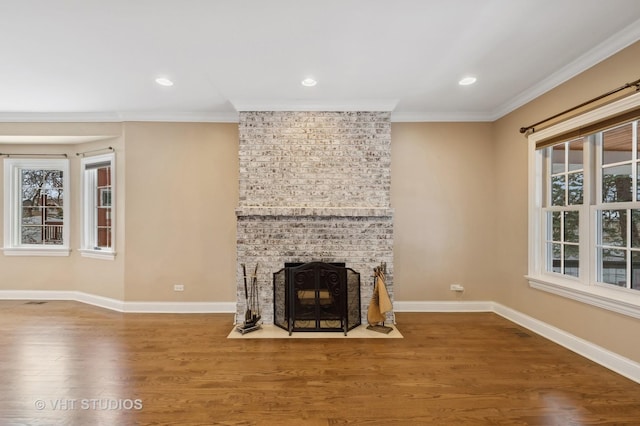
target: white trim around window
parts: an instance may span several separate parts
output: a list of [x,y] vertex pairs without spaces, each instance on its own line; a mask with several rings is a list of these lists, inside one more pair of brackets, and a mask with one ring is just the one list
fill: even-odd
[[83,257],[108,260],[113,260],[115,256],[116,202],[115,153],[100,155],[81,159],[81,247],[79,251]]
[[597,211],[603,205],[593,206],[599,202],[597,197],[590,199],[586,194],[595,194],[599,191],[589,186],[598,180],[588,177],[588,164],[593,163],[589,158],[593,153],[586,147],[587,155],[585,164],[585,204],[574,208],[580,212],[580,272],[578,277],[569,276],[549,271],[547,266],[545,245],[548,231],[546,208],[543,197],[545,196],[544,157],[542,150],[536,148],[536,142],[615,116],[640,106],[640,92],[632,95],[606,105],[543,130],[533,133],[528,137],[529,161],[528,168],[529,220],[528,230],[529,250],[528,273],[526,277],[531,287],[632,317],[640,318],[640,291],[617,287],[598,282],[597,231]]
[[[4,158],[4,244],[3,251],[5,256],[70,256],[69,242],[69,189],[69,159],[50,159]],[[49,178],[44,178],[42,172],[51,171],[56,176],[53,185]],[[32,185],[24,185],[23,178],[28,179],[30,171],[37,172],[32,175],[33,181]],[[51,176],[48,172],[43,174]]]

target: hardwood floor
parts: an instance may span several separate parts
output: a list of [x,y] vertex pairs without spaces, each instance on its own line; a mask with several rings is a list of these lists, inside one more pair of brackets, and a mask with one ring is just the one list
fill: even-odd
[[122,314],[75,302],[52,301],[41,304],[0,300],[0,425],[132,425],[136,424],[189,425],[325,425],[348,424],[391,425],[640,425],[640,385],[608,370],[491,313],[397,313],[397,322],[404,339],[313,339],[243,340],[226,338],[232,326],[231,314]]

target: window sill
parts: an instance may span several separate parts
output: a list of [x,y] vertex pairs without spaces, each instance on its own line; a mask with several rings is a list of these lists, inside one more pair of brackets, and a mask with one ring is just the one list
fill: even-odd
[[105,260],[114,260],[116,256],[116,253],[112,251],[93,250],[85,249],[80,249],[79,252],[82,257],[98,259]]
[[54,248],[35,248],[31,247],[27,248],[6,248],[6,247],[2,249],[5,256],[55,256],[60,257],[69,256],[71,250],[68,248],[62,248],[58,247]]
[[546,276],[526,276],[529,282],[530,287],[558,295],[615,312],[636,318],[640,318],[640,294],[633,294],[623,290],[611,289],[600,286],[587,286],[578,282],[574,282],[567,280],[555,280]]

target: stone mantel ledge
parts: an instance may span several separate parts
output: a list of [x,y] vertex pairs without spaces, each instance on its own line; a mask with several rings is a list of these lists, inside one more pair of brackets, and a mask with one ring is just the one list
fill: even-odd
[[393,217],[394,210],[391,208],[369,207],[240,207],[236,209],[236,217],[268,216],[277,217]]

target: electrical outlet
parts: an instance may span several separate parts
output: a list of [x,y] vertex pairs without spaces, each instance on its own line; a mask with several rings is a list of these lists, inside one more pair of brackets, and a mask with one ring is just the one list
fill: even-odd
[[184,291],[184,285],[180,284],[175,284],[174,287],[174,291]]
[[450,289],[451,291],[462,292],[464,291],[464,287],[462,285],[458,284],[451,284]]

